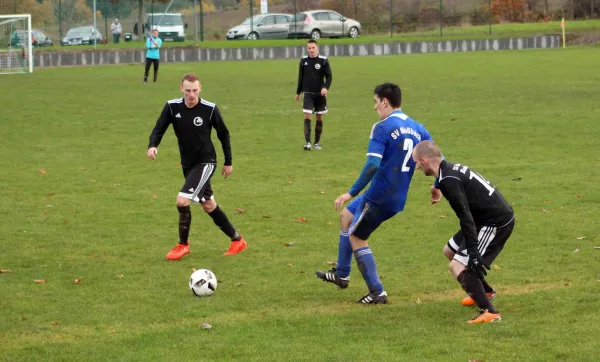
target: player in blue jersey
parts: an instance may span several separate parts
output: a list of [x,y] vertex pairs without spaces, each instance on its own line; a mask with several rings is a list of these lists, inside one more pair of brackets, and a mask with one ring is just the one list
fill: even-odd
[[145,47],[147,50],[145,67],[144,78],[144,83],[146,85],[149,73],[150,67],[153,64],[153,80],[156,84],[158,74],[160,55],[160,49],[162,45],[162,40],[159,36],[159,32],[158,29],[154,29],[151,36],[147,38]]
[[[340,236],[337,266],[326,272],[316,271],[317,278],[337,285],[343,289],[348,287],[353,253],[360,271],[370,291],[356,302],[366,304],[387,304],[387,295],[378,276],[375,260],[367,241],[370,235],[385,221],[404,209],[409,187],[415,168],[415,163],[412,158],[412,152],[415,145],[424,140],[432,140],[426,128],[412,119],[401,110],[401,90],[397,84],[387,83],[377,86],[374,91],[374,109],[378,114],[381,121],[374,124],[371,133],[367,154],[367,161],[358,179],[348,192],[339,196],[335,201],[335,209],[341,209],[345,203],[358,195],[370,182],[370,186],[365,192],[355,199],[340,213]],[[432,188],[432,197],[436,197],[433,193],[439,191]]]

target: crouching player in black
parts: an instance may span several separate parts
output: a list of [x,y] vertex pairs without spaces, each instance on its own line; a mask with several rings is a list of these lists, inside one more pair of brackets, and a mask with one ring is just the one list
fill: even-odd
[[480,315],[467,322],[471,324],[488,323],[501,320],[501,315],[491,302],[486,292],[483,280],[492,263],[502,250],[513,230],[515,221],[513,209],[496,188],[476,172],[466,166],[445,161],[438,146],[430,141],[424,141],[417,144],[413,151],[413,158],[416,163],[416,167],[422,170],[426,176],[432,176],[438,178],[439,190],[432,190],[432,202],[435,203],[441,199],[439,192],[445,197],[460,220],[461,229],[452,239],[457,247],[453,259],[450,263],[450,270],[465,291],[480,309]]

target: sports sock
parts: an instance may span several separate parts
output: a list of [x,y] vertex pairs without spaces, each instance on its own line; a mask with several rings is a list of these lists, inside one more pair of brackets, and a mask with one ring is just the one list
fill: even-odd
[[481,280],[485,293],[491,293],[496,291],[489,285],[485,279],[481,279]]
[[338,251],[338,258],[336,266],[336,274],[341,278],[348,278],[351,270],[352,257],[353,253],[348,234],[348,230],[340,230],[339,246]]
[[227,236],[231,238],[232,241],[239,241],[240,237],[238,233],[225,214],[218,205],[213,211],[208,214],[213,220],[213,221]]
[[354,251],[354,255],[358,265],[358,267],[367,285],[370,292],[373,293],[380,294],[384,291],[383,286],[380,280],[377,272],[375,260],[373,255],[369,247],[364,247]]
[[311,131],[311,119],[304,119],[304,131],[305,139],[306,143],[310,143]]
[[323,122],[322,120],[318,120],[316,121],[315,132],[315,144],[318,144],[320,141],[321,136],[323,127]]
[[494,307],[485,293],[483,285],[480,279],[476,277],[473,273],[464,270],[458,275],[457,279],[461,285],[463,289],[475,302],[480,309],[486,309],[492,313],[499,313]]
[[188,245],[188,239],[190,230],[191,220],[191,214],[190,205],[183,207],[177,206],[179,213],[179,236],[180,240],[179,243],[184,245]]

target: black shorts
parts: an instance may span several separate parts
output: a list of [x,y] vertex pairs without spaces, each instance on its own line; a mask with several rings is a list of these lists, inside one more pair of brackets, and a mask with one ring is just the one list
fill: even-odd
[[186,180],[178,195],[179,196],[189,199],[197,203],[202,203],[208,200],[214,200],[213,191],[210,184],[210,179],[214,173],[216,168],[216,164],[210,163],[202,163],[204,164],[199,164],[191,168],[183,168],[183,173]]
[[324,114],[328,111],[327,107],[326,98],[319,93],[304,92],[303,97],[303,112],[306,113]]
[[[478,238],[478,248],[482,256],[483,261],[490,266],[500,253],[509,237],[511,236],[515,223],[514,215],[513,218],[507,223],[499,227],[493,226],[477,226]],[[468,265],[468,257],[466,251],[466,244],[461,230],[459,231],[448,241],[447,245],[455,254],[454,259],[464,265]]]

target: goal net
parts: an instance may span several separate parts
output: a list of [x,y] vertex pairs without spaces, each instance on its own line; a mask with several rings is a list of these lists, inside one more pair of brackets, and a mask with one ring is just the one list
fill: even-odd
[[0,15],[0,74],[10,74],[32,72],[33,68],[32,38],[31,25],[31,15],[27,14],[19,15]]

